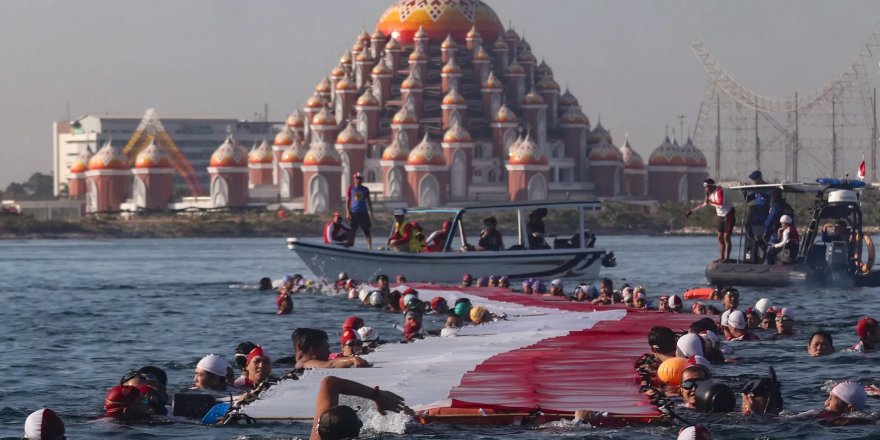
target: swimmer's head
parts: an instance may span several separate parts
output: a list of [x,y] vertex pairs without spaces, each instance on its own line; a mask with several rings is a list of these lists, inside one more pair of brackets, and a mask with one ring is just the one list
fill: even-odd
[[317,428],[318,434],[322,440],[332,440],[358,437],[363,424],[358,417],[356,411],[349,406],[339,405],[329,409],[320,416]]

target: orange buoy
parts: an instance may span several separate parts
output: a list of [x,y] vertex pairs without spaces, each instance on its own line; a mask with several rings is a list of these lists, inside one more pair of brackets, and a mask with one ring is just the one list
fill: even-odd
[[684,370],[687,359],[678,357],[665,360],[661,363],[658,369],[658,379],[666,384],[674,386],[680,386],[682,374]]

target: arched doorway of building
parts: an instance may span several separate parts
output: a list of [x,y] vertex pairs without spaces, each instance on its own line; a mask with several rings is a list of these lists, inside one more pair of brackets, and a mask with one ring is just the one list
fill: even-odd
[[677,202],[684,202],[688,201],[688,182],[687,175],[682,175],[679,180],[677,190]]
[[211,186],[211,193],[212,207],[217,208],[228,206],[228,185],[225,179],[220,176],[215,176],[212,181]]
[[422,178],[419,184],[419,196],[418,207],[431,208],[439,206],[439,183],[433,175],[428,174]]
[[451,169],[450,167],[451,177],[451,195],[453,198],[460,199],[466,198],[467,194],[467,182],[468,178],[467,174],[466,159],[465,153],[458,149],[453,155]]
[[134,204],[136,208],[147,208],[147,203],[146,198],[147,189],[145,184],[143,180],[139,177],[135,177],[133,187],[133,194]]
[[541,174],[537,174],[530,179],[527,187],[528,195],[528,200],[546,200],[548,195],[548,191],[547,184],[545,177]]
[[97,186],[92,179],[87,179],[86,204],[87,212],[93,213],[98,211],[98,201]]
[[308,213],[312,214],[326,212],[329,205],[329,186],[326,180],[326,178],[316,173],[309,181],[309,194]]

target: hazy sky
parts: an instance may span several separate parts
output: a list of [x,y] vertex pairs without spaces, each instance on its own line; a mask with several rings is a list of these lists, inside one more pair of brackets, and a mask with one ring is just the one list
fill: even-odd
[[[276,0],[254,1],[162,0],[3,0],[0,15],[0,131],[5,138],[0,161],[0,187],[51,169],[51,122],[66,119],[68,100],[72,117],[88,113],[142,115],[146,108],[155,107],[161,116],[229,116],[250,119],[268,102],[271,120],[280,120],[303,104],[322,75],[328,73],[361,30],[373,31],[376,21],[392,0]],[[619,145],[627,132],[632,146],[645,157],[661,142],[666,126],[678,127],[677,114],[687,114],[686,125],[694,122],[707,77],[689,46],[701,36],[717,59],[742,83],[767,96],[789,96],[796,91],[805,94],[831,80],[855,59],[880,18],[880,0],[813,1],[793,0],[772,1],[488,0],[505,24],[509,23],[530,42],[535,55],[551,64],[557,81],[576,95],[594,126],[599,116]],[[880,74],[875,61],[869,68],[871,84],[877,85]]]

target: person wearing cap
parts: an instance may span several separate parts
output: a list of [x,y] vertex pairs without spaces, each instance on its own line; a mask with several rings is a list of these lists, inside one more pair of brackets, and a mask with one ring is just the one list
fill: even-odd
[[733,288],[725,288],[723,290],[722,303],[725,310],[721,315],[720,320],[721,328],[726,338],[730,336],[727,328],[729,315],[739,307],[739,291]]
[[669,296],[667,300],[667,304],[670,312],[677,313],[682,313],[683,309],[683,302],[680,296],[674,294]]
[[48,408],[44,408],[35,411],[28,416],[25,421],[23,439],[26,440],[66,440],[64,423],[54,411]]
[[[746,247],[751,250],[751,255],[754,255],[752,262],[758,263],[764,260],[759,256],[765,245],[763,238],[765,234],[764,226],[770,209],[771,190],[762,190],[749,191],[746,197],[746,201],[748,208],[746,219]],[[755,170],[747,176],[752,182],[753,185],[766,185],[760,170]]]
[[453,310],[450,310],[447,314],[446,320],[444,324],[444,329],[456,330],[462,327],[463,323],[462,317]]
[[503,275],[499,277],[498,282],[498,287],[506,289],[510,289],[511,284],[510,281],[509,277],[507,275]]
[[401,208],[399,208],[394,210],[394,217],[395,221],[392,233],[387,242],[387,247],[392,250],[400,252],[410,252],[410,242],[416,238],[413,229],[413,225],[405,220],[406,210]]
[[360,355],[363,347],[363,343],[357,330],[347,329],[343,331],[343,332],[340,338],[341,354],[342,357],[351,357]]
[[485,323],[493,322],[493,317],[491,313],[483,306],[478,306],[471,308],[470,313],[469,312],[471,322],[475,325],[479,325]]
[[502,236],[497,229],[497,220],[494,216],[484,219],[483,222],[484,227],[480,233],[480,237],[476,249],[479,251],[499,251],[505,249]]
[[279,315],[289,314],[292,313],[294,307],[292,297],[289,291],[282,289],[276,298],[276,303],[277,309],[276,314]]
[[551,296],[564,297],[563,285],[563,281],[560,279],[553,279],[550,284],[550,291],[544,296]]
[[523,280],[522,285],[522,293],[527,295],[531,295],[534,294],[533,287],[534,279],[528,278],[530,279]]
[[632,307],[633,303],[634,291],[632,287],[625,283],[621,291],[622,303],[628,307]]
[[242,389],[252,389],[257,387],[261,384],[269,379],[273,366],[271,357],[268,354],[260,345],[258,345],[248,353],[245,363],[245,371],[247,374],[243,381],[236,380],[235,385]]
[[603,278],[599,284],[599,288],[598,297],[592,301],[592,304],[605,305],[609,305],[615,303],[615,294],[613,288],[613,282],[608,278]]
[[545,239],[545,226],[543,220],[547,215],[548,211],[546,208],[539,208],[534,210],[528,215],[528,219],[526,223],[526,229],[529,249],[550,249],[550,248]]
[[449,309],[448,303],[445,298],[438,296],[430,299],[430,313],[433,315],[444,315],[448,313]]
[[358,336],[362,343],[362,347],[361,348],[364,353],[368,353],[376,348],[380,343],[379,335],[378,331],[371,327],[365,326],[357,330]]
[[717,228],[720,257],[714,263],[725,261],[729,259],[732,248],[731,241],[731,235],[736,222],[735,211],[729,198],[725,196],[723,189],[715,183],[714,179],[706,179],[703,183],[706,190],[706,197],[703,203],[687,211],[684,217],[689,217],[695,212],[707,206],[715,207],[717,219]]
[[120,419],[130,420],[137,419],[149,418],[150,412],[140,388],[150,388],[146,385],[141,385],[137,387],[128,385],[117,385],[110,389],[106,395],[104,403],[105,412],[105,416]]
[[656,309],[660,312],[670,312],[671,310],[668,303],[669,297],[668,295],[661,295],[658,299],[658,309]]
[[734,310],[728,316],[727,324],[726,339],[730,341],[750,341],[759,340],[759,338],[747,329],[747,324],[745,315],[742,311]]
[[547,294],[547,290],[546,286],[543,281],[539,280],[540,279],[536,279],[532,281],[531,289],[534,294],[543,295]]
[[574,301],[582,302],[587,301],[591,302],[598,297],[598,289],[591,285],[587,284],[581,284],[576,287],[574,291]]
[[335,368],[368,367],[371,365],[359,356],[329,358],[330,354],[328,336],[326,332],[312,328],[312,331],[304,332],[300,340],[299,352],[297,362],[295,368],[312,368],[316,369],[327,368]]
[[681,380],[679,386],[679,393],[683,399],[686,407],[695,410],[697,401],[696,393],[696,389],[699,382],[707,380],[711,378],[711,371],[709,361],[700,355],[695,355],[688,358],[681,376]]
[[880,344],[880,325],[878,325],[878,321],[871,317],[863,317],[857,322],[856,331],[860,341],[853,346],[848,350],[862,353],[871,352],[877,349],[878,344]]
[[466,273],[462,275],[462,280],[460,286],[461,287],[471,287],[473,283],[473,278],[471,274],[467,273]]
[[344,405],[339,405],[339,395],[349,395],[375,401],[377,411],[384,416],[386,411],[403,412],[414,415],[413,411],[406,406],[403,398],[389,391],[380,390],[378,386],[372,388],[350,380],[329,376],[322,380],[315,403],[315,412],[310,436],[310,440],[326,440],[348,438],[358,438],[363,425],[354,409]]
[[819,415],[820,418],[831,418],[838,417],[851,412],[860,411],[864,410],[867,405],[867,394],[861,384],[849,381],[838,383],[838,384],[832,388],[824,404],[824,409]]
[[741,413],[745,415],[752,414],[766,414],[779,415],[783,407],[783,400],[780,383],[776,379],[775,371],[771,368],[771,372],[770,377],[764,377],[747,381],[743,386],[741,393]]
[[813,357],[817,357],[829,355],[835,352],[835,349],[833,345],[833,338],[829,333],[823,330],[818,330],[812,334],[808,342],[807,349],[809,355]]
[[647,309],[647,304],[646,291],[644,287],[639,285],[634,288],[633,303],[632,307],[638,309]]
[[774,264],[778,254],[788,247],[793,249],[796,253],[796,248],[799,242],[799,235],[797,229],[793,224],[793,220],[791,216],[787,215],[781,215],[780,220],[781,226],[776,233],[771,239],[767,247],[765,264]]
[[340,212],[334,212],[331,221],[325,224],[323,236],[325,244],[333,244],[348,247],[353,246],[353,233],[349,227],[342,223]]
[[373,211],[369,189],[363,185],[363,178],[362,173],[358,172],[353,175],[354,182],[348,189],[346,195],[346,218],[351,224],[350,236],[351,244],[353,244],[356,233],[359,227],[364,233],[369,249],[372,249],[371,226],[371,220],[373,216]]
[[446,243],[452,228],[452,221],[446,220],[441,224],[441,229],[434,232],[428,236],[426,240],[425,251],[428,252],[443,252],[445,249]]
[[414,310],[410,310],[405,313],[404,318],[405,321],[403,330],[404,334],[404,341],[410,342],[416,339],[424,339],[425,333],[422,328],[423,318],[421,312]]
[[775,318],[776,336],[778,337],[793,336],[794,312],[789,308],[782,308]]
[[209,354],[201,359],[196,366],[193,381],[193,385],[191,389],[197,389],[209,391],[227,391],[227,388],[233,386],[228,384],[233,372],[231,365],[224,359],[220,356],[215,354]]

